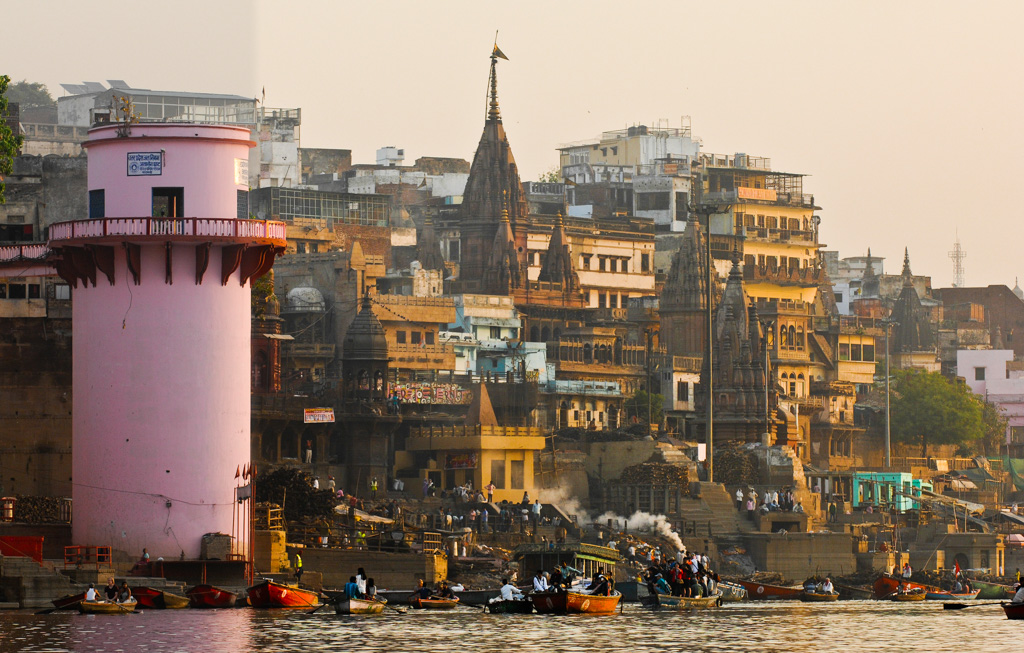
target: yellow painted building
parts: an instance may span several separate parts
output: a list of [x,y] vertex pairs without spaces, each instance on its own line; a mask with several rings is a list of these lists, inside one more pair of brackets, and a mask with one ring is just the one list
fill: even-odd
[[450,489],[471,480],[474,489],[480,489],[493,482],[495,486],[494,501],[521,501],[524,492],[529,492],[532,498],[538,495],[534,479],[534,453],[545,449],[545,440],[539,427],[512,427],[478,424],[413,428],[405,442],[405,451],[396,454],[396,467],[400,468],[415,465],[415,452],[430,452],[427,464],[419,467],[419,478],[431,478],[439,489]]

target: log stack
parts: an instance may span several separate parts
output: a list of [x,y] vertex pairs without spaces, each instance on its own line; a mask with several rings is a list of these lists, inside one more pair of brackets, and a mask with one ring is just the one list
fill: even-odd
[[54,523],[63,521],[61,511],[62,499],[55,497],[33,496],[17,496],[14,508],[13,521],[27,523]]
[[724,447],[720,449],[716,448],[714,455],[714,480],[725,485],[753,485],[759,483],[758,467],[755,457],[749,452],[737,447]]
[[625,468],[618,482],[623,485],[682,486],[687,486],[689,481],[688,476],[688,468],[684,466],[665,463],[657,463],[647,462]]

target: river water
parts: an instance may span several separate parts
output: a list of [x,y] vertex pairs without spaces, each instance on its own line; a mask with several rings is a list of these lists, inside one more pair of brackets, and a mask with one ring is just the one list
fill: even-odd
[[626,604],[622,613],[607,616],[489,615],[476,608],[461,607],[451,612],[410,611],[404,615],[392,613],[370,617],[337,616],[324,610],[312,615],[303,612],[244,609],[148,611],[132,615],[82,615],[64,612],[38,616],[29,611],[0,613],[0,651],[39,652],[88,651],[242,653],[257,651],[374,651],[450,653],[551,651],[803,651],[822,653],[854,651],[976,652],[1019,650],[1024,639],[1024,622],[1007,621],[999,605],[978,606],[959,611],[945,611],[939,602],[901,603],[853,601],[827,604],[804,604],[797,602],[727,604],[716,610],[686,613],[645,611],[635,604]]

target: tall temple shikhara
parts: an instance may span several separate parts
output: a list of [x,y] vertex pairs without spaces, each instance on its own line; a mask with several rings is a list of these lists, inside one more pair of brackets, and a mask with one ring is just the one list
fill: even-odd
[[[524,283],[523,265],[528,223],[528,208],[518,170],[503,126],[498,103],[496,71],[498,52],[491,55],[488,109],[482,135],[474,157],[464,194],[461,215],[461,260],[458,291],[491,294],[509,294]],[[502,270],[489,270],[494,263],[501,266]],[[495,247],[506,251],[496,253]]]

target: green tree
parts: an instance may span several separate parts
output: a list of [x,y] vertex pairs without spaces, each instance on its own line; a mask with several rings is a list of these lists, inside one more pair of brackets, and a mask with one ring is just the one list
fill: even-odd
[[[638,390],[634,395],[625,401],[625,407],[626,415],[630,417],[635,416],[640,420],[648,424],[660,424],[662,420],[664,399],[661,394],[651,394],[648,401],[648,393],[643,390]],[[650,404],[650,415],[648,415],[648,407]]]
[[56,101],[52,96],[45,85],[37,82],[29,82],[25,80],[9,84],[7,95],[10,102],[18,103],[22,108],[35,107],[47,107],[56,105]]
[[8,99],[6,94],[10,81],[9,76],[0,75],[0,204],[5,203],[5,185],[4,180],[6,176],[11,174],[13,170],[13,160],[20,149],[23,140],[21,136],[14,133],[6,120],[8,113]]
[[982,424],[983,432],[982,436],[978,441],[978,453],[988,457],[997,457],[1003,454],[1005,449],[1006,437],[1008,422],[997,405],[984,401],[982,405]]
[[965,449],[972,448],[984,434],[983,402],[973,394],[965,384],[948,380],[939,373],[914,370],[900,370],[893,373],[890,420],[893,439],[906,444],[921,444],[923,457],[927,457],[928,444],[948,444],[957,445]]
[[541,183],[557,183],[561,182],[560,168],[557,166],[553,166],[549,170],[541,174],[537,180]]

